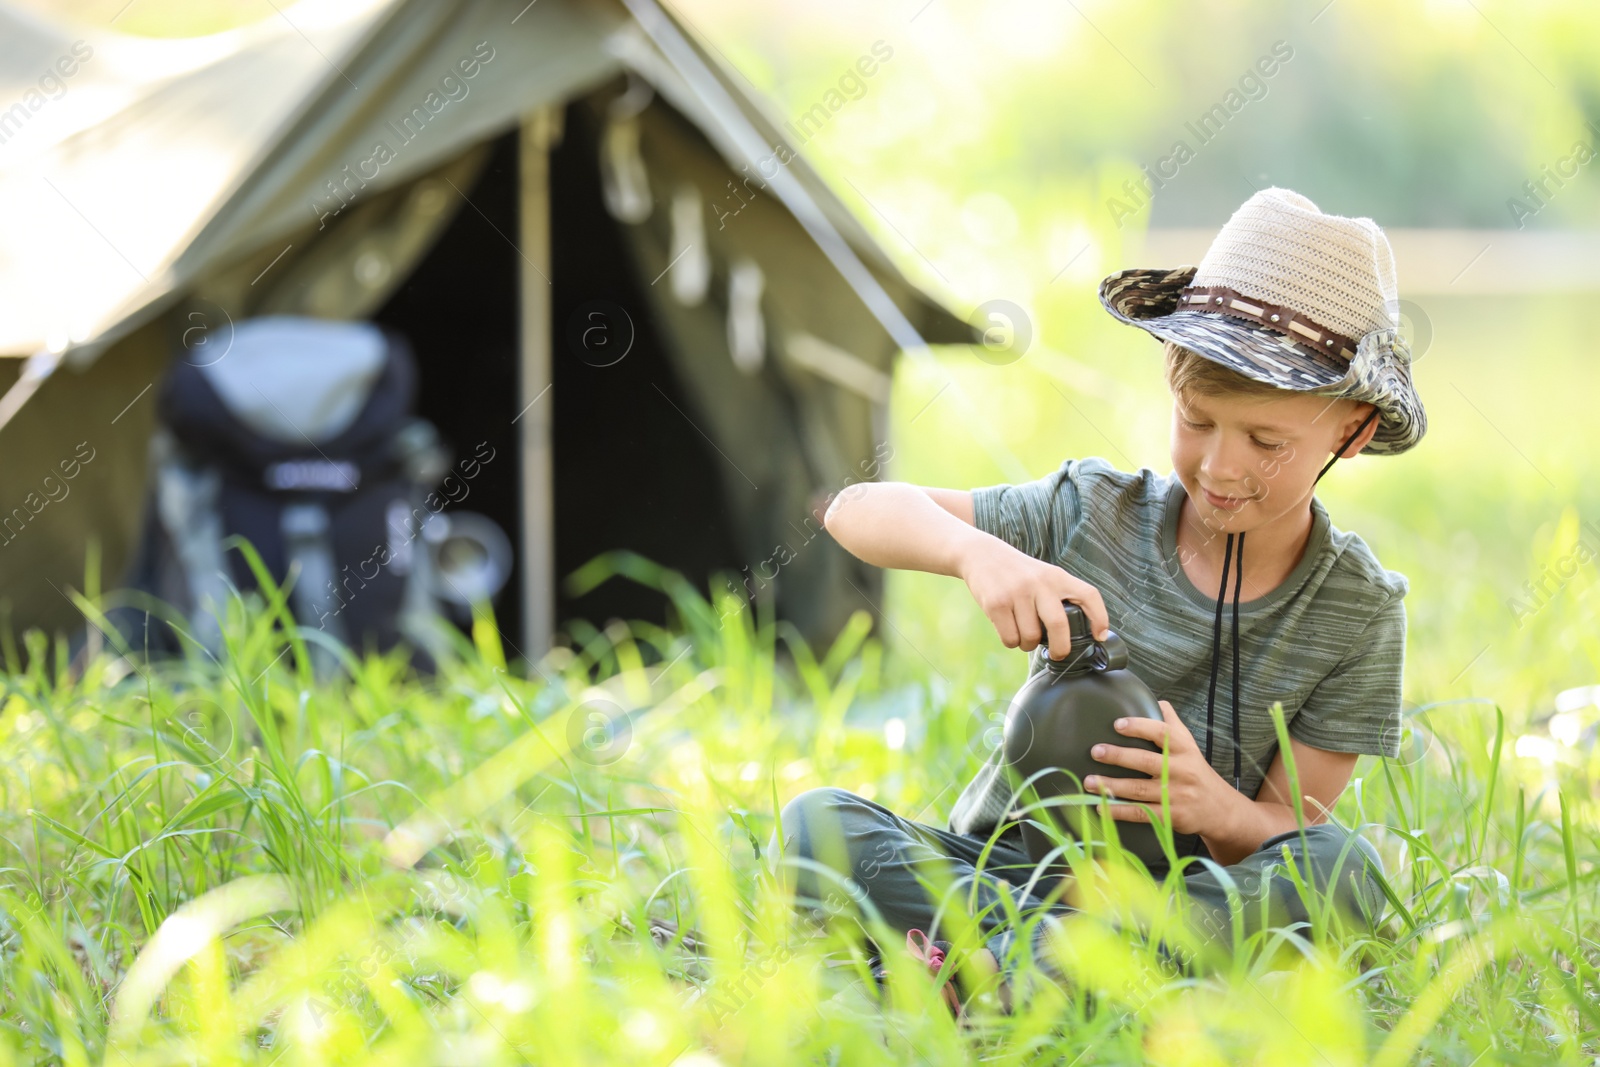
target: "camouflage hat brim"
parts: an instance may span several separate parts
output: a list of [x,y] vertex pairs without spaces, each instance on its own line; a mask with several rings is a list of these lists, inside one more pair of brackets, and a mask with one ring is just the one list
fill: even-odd
[[1106,277],[1098,288],[1101,302],[1114,317],[1166,341],[1171,341],[1251,379],[1293,391],[1371,403],[1379,410],[1379,426],[1362,453],[1397,454],[1414,446],[1426,431],[1426,416],[1411,379],[1409,348],[1398,330],[1376,330],[1359,339],[1354,358],[1348,362],[1299,344],[1285,335],[1257,323],[1211,311],[1179,309],[1179,293],[1193,281],[1197,267],[1185,266],[1173,269],[1129,269]]

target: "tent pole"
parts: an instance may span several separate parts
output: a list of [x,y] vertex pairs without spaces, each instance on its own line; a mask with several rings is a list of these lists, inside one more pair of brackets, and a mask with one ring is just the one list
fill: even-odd
[[555,601],[553,467],[552,322],[549,150],[559,136],[560,112],[550,105],[524,116],[519,135],[519,166],[520,338],[518,422],[520,429],[520,544],[523,653],[534,666],[553,645]]

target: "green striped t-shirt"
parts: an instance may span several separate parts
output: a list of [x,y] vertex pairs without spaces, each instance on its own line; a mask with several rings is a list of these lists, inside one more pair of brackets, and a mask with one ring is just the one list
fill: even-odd
[[[1361,537],[1332,526],[1325,506],[1313,496],[1311,536],[1301,561],[1278,587],[1239,606],[1241,792],[1254,799],[1278,748],[1268,707],[1281,700],[1289,735],[1319,749],[1394,756],[1399,754],[1407,579],[1383,567]],[[1121,472],[1099,456],[1067,461],[1056,471],[1030,483],[973,489],[974,525],[1031,556],[1055,563],[1099,589],[1112,627],[1128,644],[1129,667],[1159,698],[1168,700],[1204,750],[1207,689],[1210,682],[1216,591],[1197,590],[1182,569],[1175,539],[1185,491],[1175,473]],[[957,799],[947,823],[951,832],[987,834],[1005,815],[1011,790],[994,751]],[[1225,607],[1214,712],[1213,768],[1228,782],[1233,782],[1231,580]],[[1042,646],[1030,654],[1030,676],[1046,666]],[[1196,842],[1192,835],[1177,835],[1180,854]]]

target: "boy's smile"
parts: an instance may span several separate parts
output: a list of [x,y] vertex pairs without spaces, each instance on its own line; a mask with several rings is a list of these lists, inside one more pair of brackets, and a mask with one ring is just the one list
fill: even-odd
[[[1336,447],[1358,427],[1371,405],[1288,391],[1279,396],[1205,395],[1193,391],[1174,399],[1171,445],[1172,466],[1187,494],[1179,532],[1179,545],[1205,575],[1219,568],[1224,549],[1222,534],[1252,532],[1249,570],[1265,581],[1291,570],[1302,552],[1310,527],[1309,503],[1319,471]],[[1354,455],[1370,436],[1370,428],[1343,454]]]
[[1203,494],[1206,500],[1213,505],[1228,511],[1237,511],[1255,497],[1251,496],[1221,496],[1202,486]]

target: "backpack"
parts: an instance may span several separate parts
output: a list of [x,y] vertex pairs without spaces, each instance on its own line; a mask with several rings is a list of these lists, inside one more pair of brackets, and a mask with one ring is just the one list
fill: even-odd
[[[293,579],[288,602],[297,622],[361,651],[368,642],[386,652],[403,638],[412,638],[420,668],[431,669],[441,641],[442,614],[424,529],[435,514],[424,501],[448,469],[449,457],[432,424],[413,415],[417,371],[410,347],[400,334],[372,324],[271,315],[238,323],[221,356],[176,359],[157,399],[159,426],[151,441],[151,490],[142,544],[126,584],[170,603],[186,616],[191,637],[215,655],[221,654],[219,615],[232,593],[259,587],[243,551],[223,545],[231,534],[248,539],[279,586]],[[135,608],[130,645],[175,653],[181,643]],[[332,650],[313,641],[312,656],[320,671],[334,665]]]

